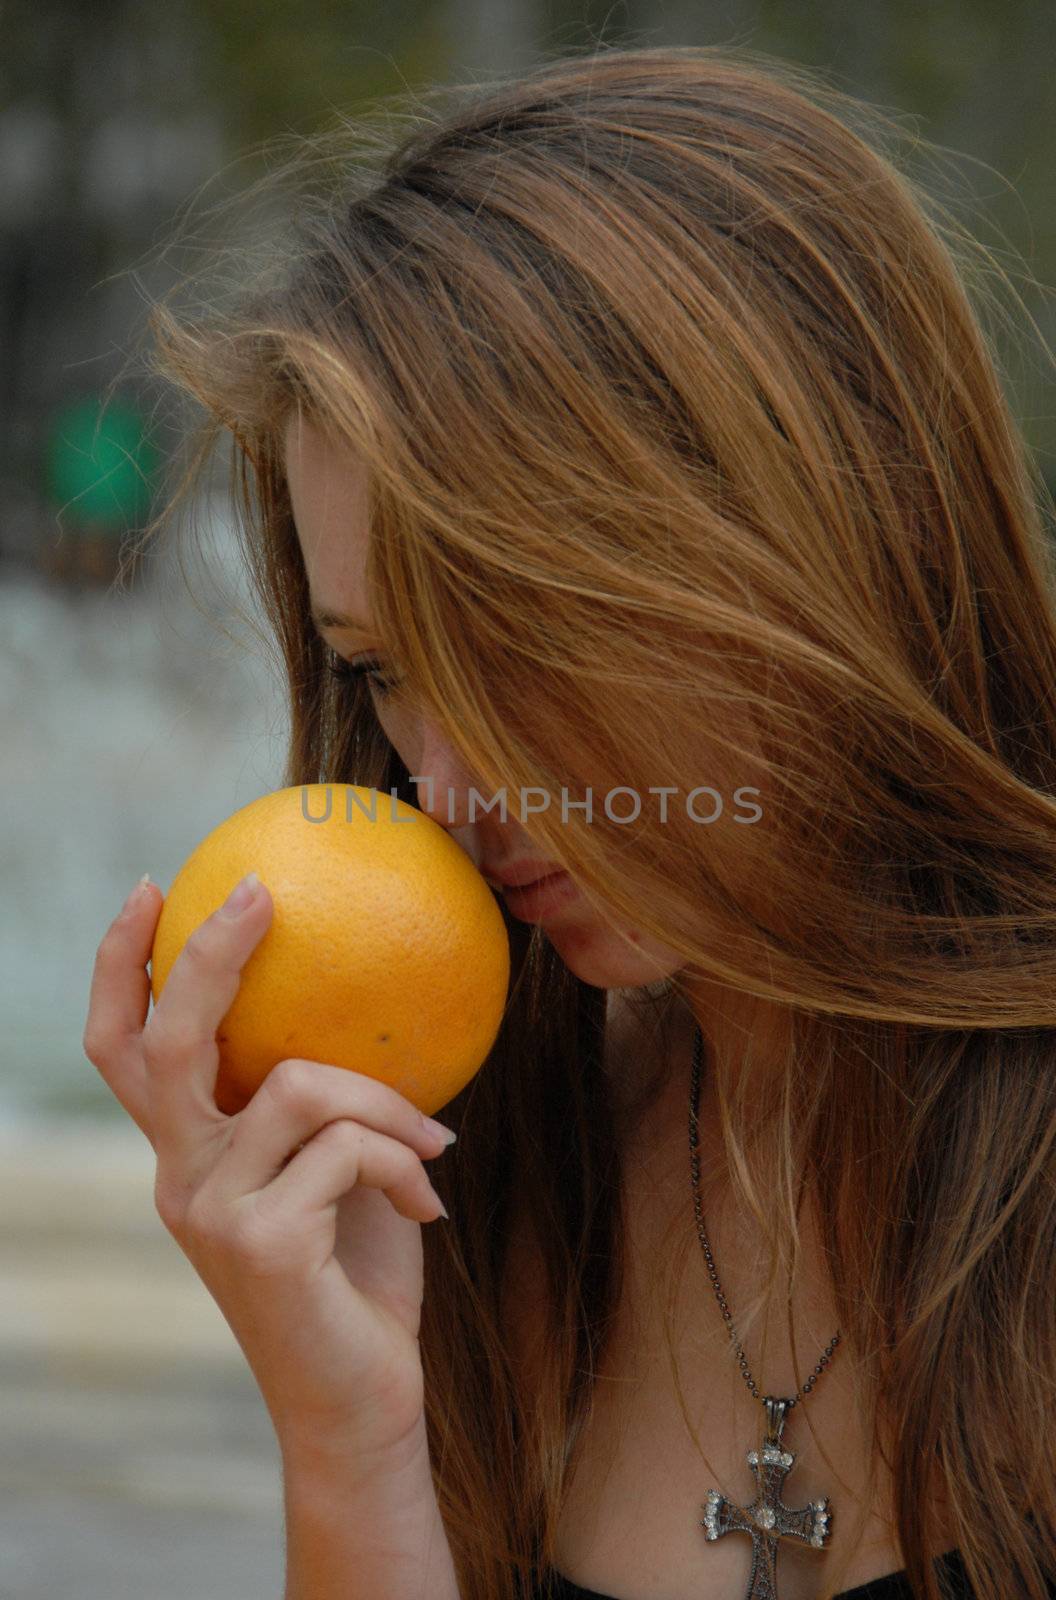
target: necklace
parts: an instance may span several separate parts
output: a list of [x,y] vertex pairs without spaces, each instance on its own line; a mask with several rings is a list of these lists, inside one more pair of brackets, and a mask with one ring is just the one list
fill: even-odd
[[817,1499],[802,1509],[788,1508],[781,1499],[782,1483],[794,1464],[795,1455],[782,1446],[781,1437],[787,1413],[809,1393],[829,1361],[841,1335],[837,1331],[813,1371],[793,1398],[761,1397],[748,1369],[745,1354],[734,1332],[727,1302],[722,1292],[704,1226],[700,1196],[700,1171],[697,1118],[703,1050],[702,1032],[698,1024],[694,1045],[689,1118],[690,1159],[696,1222],[709,1275],[734,1345],[742,1374],[754,1398],[761,1400],[766,1410],[766,1426],[760,1449],[747,1452],[747,1461],[757,1484],[756,1498],[748,1508],[737,1505],[715,1488],[708,1491],[702,1523],[710,1542],[731,1531],[745,1531],[752,1539],[752,1568],[746,1600],[777,1600],[776,1573],[779,1537],[791,1537],[815,1548],[823,1548],[829,1536],[832,1513],[828,1498]]

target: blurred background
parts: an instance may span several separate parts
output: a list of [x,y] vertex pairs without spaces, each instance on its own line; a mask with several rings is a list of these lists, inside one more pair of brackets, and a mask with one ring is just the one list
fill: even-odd
[[[739,44],[821,69],[838,86],[881,105],[951,152],[986,243],[1018,253],[1043,286],[1056,283],[1056,66],[1049,0],[742,0],[626,0],[619,6],[557,0],[306,0],[235,5],[218,0],[6,0],[0,71],[0,736],[7,766],[0,852],[3,1061],[0,1101],[0,1600],[255,1599],[282,1592],[281,1479],[267,1416],[226,1322],[153,1212],[153,1153],[82,1054],[81,1041],[95,945],[144,870],[165,888],[195,843],[232,811],[280,783],[285,724],[282,689],[242,618],[252,610],[234,554],[221,480],[200,509],[208,545],[189,577],[165,539],[129,576],[121,557],[152,512],[169,441],[155,391],[127,362],[152,296],[169,287],[164,240],[180,211],[205,186],[253,183],[258,140],[311,132],[396,90],[492,76],[590,44]],[[1051,381],[1040,360],[1016,368],[1012,404],[1051,484],[1055,441]],[[1049,345],[1056,343],[1051,296],[1019,286]]]

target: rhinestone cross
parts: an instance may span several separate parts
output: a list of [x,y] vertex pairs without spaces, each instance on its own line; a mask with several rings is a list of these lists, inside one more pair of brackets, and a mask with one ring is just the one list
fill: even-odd
[[780,1438],[787,1402],[767,1397],[768,1429],[761,1448],[747,1453],[747,1462],[757,1482],[756,1499],[746,1508],[729,1501],[717,1488],[708,1492],[702,1523],[708,1540],[715,1540],[729,1531],[743,1531],[751,1535],[753,1556],[749,1587],[744,1600],[777,1600],[776,1573],[779,1537],[792,1537],[814,1548],[823,1548],[829,1536],[831,1515],[828,1498],[817,1499],[802,1509],[791,1509],[781,1499],[782,1483],[795,1462],[795,1455],[781,1447]]

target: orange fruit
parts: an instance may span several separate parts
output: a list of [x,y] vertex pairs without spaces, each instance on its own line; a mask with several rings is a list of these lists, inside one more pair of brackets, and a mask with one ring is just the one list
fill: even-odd
[[390,1084],[428,1116],[449,1102],[482,1066],[497,1034],[506,1002],[510,969],[509,937],[497,897],[452,835],[418,809],[372,788],[335,783],[285,787],[247,804],[218,826],[197,847],[174,878],[157,923],[151,961],[151,988],[156,1003],[186,938],[219,907],[245,873],[256,870],[275,903],[272,921],[243,968],[238,994],[217,1031],[220,1059],[215,1101],[222,1111],[239,1111],[278,1061],[295,1056],[357,1071]]

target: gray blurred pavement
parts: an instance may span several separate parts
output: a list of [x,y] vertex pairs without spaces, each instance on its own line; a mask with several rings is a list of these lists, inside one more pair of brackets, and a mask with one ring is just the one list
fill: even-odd
[[283,1532],[280,1461],[269,1417],[244,1358],[221,1313],[153,1210],[153,1151],[136,1128],[80,1120],[0,1127],[0,1600],[282,1600]]
[[0,1003],[5,1047],[0,1066],[0,1600],[282,1600],[283,1556],[280,1466],[269,1417],[228,1324],[153,1210],[154,1152],[82,1053],[81,1043],[95,948],[131,886],[146,869],[164,890],[198,840],[239,806],[279,785],[286,716],[282,689],[253,632],[258,619],[222,497],[201,507],[198,555],[164,539],[128,590],[78,590],[24,570],[0,573],[0,733],[9,772],[0,831]]

